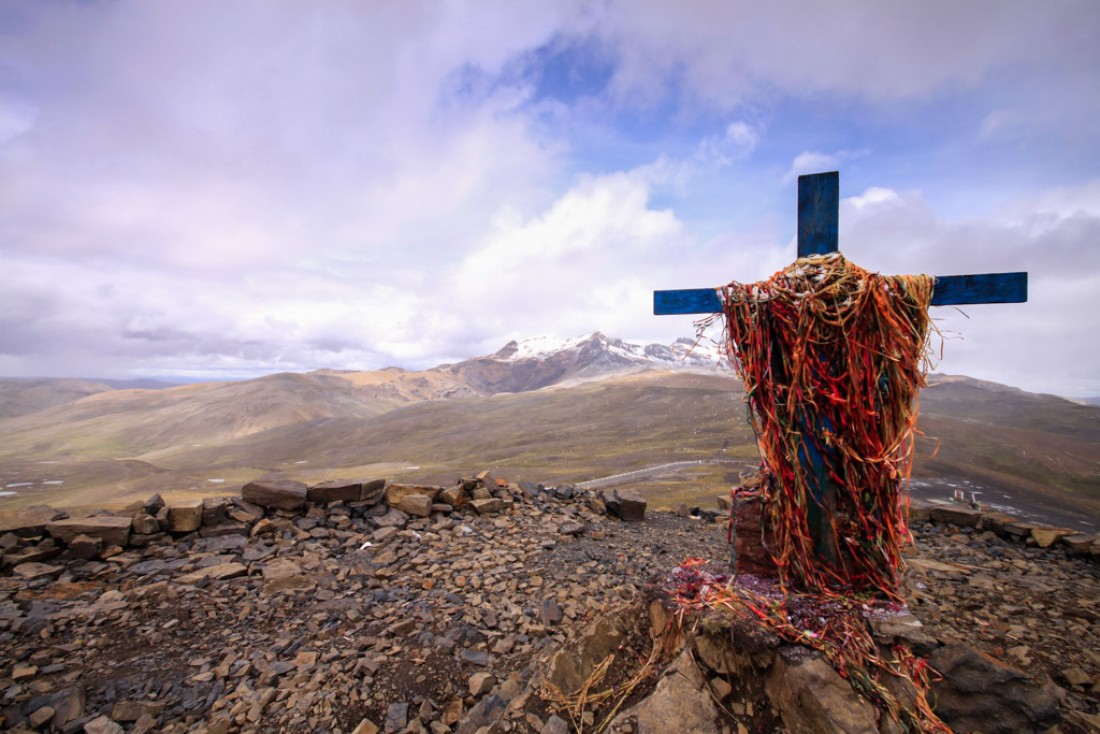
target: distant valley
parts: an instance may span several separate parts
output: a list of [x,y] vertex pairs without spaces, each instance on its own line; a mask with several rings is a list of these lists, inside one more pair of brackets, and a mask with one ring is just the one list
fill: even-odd
[[[319,371],[306,374],[278,374],[240,382],[205,383],[158,389],[128,389],[90,380],[0,380],[0,508],[43,503],[66,507],[117,506],[158,492],[167,497],[227,495],[258,475],[277,472],[309,482],[328,478],[372,476],[441,482],[482,467],[509,478],[548,482],[583,482],[623,474],[658,506],[684,501],[708,505],[758,459],[738,381],[729,368],[719,365],[715,346],[682,340],[671,345],[636,345],[597,334],[566,342],[513,342],[492,355],[418,372],[390,369],[368,372]],[[934,376],[921,396],[922,418],[913,492],[942,497],[957,488],[980,493],[979,500],[1027,511],[1041,510],[1059,524],[1100,525],[1100,408],[961,377]]]

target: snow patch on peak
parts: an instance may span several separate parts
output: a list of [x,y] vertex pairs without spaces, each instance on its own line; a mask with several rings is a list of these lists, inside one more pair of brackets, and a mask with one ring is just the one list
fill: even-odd
[[669,367],[683,366],[702,367],[712,367],[724,363],[721,346],[705,340],[698,343],[694,339],[683,337],[668,345],[655,344],[643,345],[615,338],[610,338],[598,331],[570,339],[546,335],[518,341],[511,341],[491,357],[495,360],[513,362],[524,360],[544,360],[554,355],[569,352],[585,352],[602,351],[623,361],[641,364],[649,363]]
[[586,347],[597,346],[623,356],[635,356],[640,348],[635,345],[625,343],[617,339],[610,339],[599,331],[573,338],[565,338],[549,335],[543,335],[519,341],[513,340],[492,356],[496,359],[511,361],[530,359],[544,359],[557,353],[582,349]]
[[514,340],[510,342],[493,356],[497,359],[509,361],[516,361],[528,359],[543,359],[555,353],[577,348],[584,342],[588,340],[591,336],[584,336],[573,339],[565,339],[555,336],[543,335],[518,342]]

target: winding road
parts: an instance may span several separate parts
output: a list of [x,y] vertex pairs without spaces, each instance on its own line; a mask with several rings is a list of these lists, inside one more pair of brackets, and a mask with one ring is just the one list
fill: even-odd
[[675,462],[656,465],[633,471],[577,483],[577,486],[587,489],[599,489],[620,484],[642,478],[654,476],[693,466],[719,464],[738,465],[746,469],[755,469],[759,464],[759,460],[739,459],[706,459],[700,460]]

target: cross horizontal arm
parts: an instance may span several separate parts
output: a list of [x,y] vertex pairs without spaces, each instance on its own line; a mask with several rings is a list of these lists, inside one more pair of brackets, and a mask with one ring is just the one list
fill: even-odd
[[[960,275],[937,277],[931,305],[953,305],[1027,302],[1027,272]],[[675,315],[717,313],[723,309],[715,288],[703,289],[654,291],[654,315]]]
[[1002,303],[1019,303],[1026,302],[1028,297],[1028,272],[1023,272],[943,276],[937,277],[931,305],[952,305]]

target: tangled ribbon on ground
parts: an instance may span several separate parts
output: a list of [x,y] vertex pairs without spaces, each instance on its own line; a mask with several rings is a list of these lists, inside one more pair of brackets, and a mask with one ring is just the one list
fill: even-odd
[[[901,482],[909,476],[918,409],[917,393],[925,383],[930,322],[928,312],[936,280],[931,276],[885,276],[862,269],[836,253],[801,258],[766,281],[753,284],[732,283],[718,289],[723,306],[726,351],[745,384],[750,419],[761,452],[765,531],[784,587],[824,593],[871,592],[897,598],[901,546],[910,540]],[[717,315],[700,326],[704,331]]]
[[771,581],[749,577],[733,578],[708,572],[702,559],[685,560],[672,576],[675,597],[681,612],[688,609],[707,609],[760,624],[786,641],[819,651],[838,673],[848,680],[855,692],[875,705],[910,734],[952,734],[952,730],[935,715],[927,699],[932,671],[924,660],[916,656],[905,645],[894,645],[887,654],[880,651],[871,633],[867,617],[876,614],[897,614],[904,606],[883,601],[863,602],[849,596],[790,593]]

